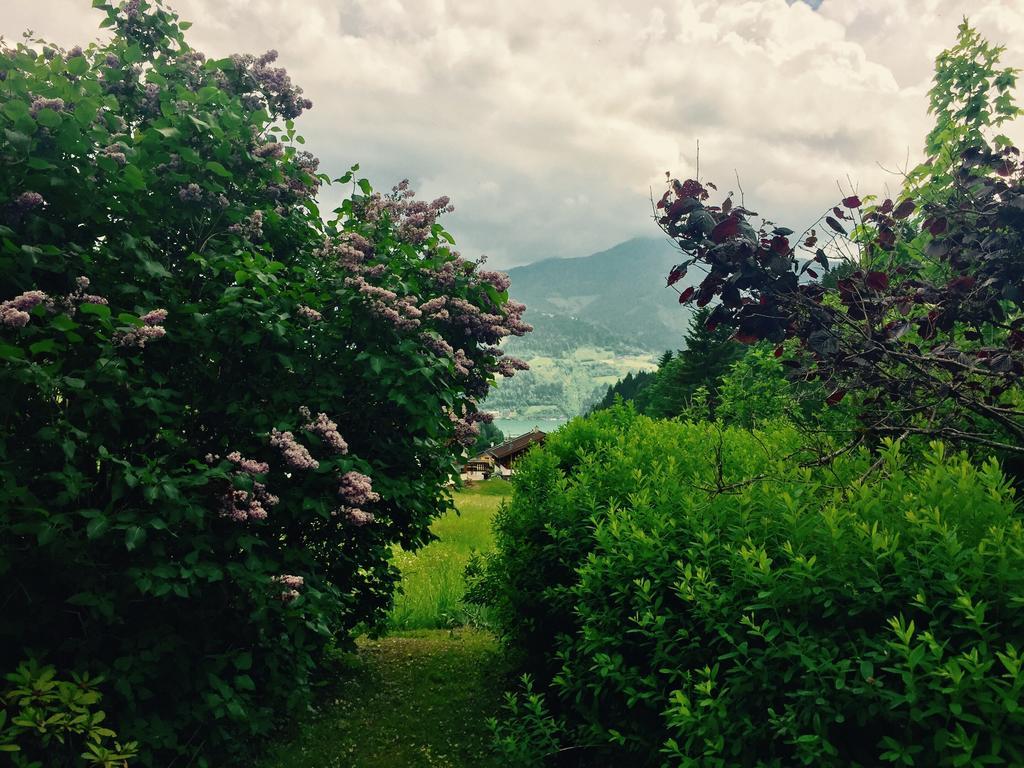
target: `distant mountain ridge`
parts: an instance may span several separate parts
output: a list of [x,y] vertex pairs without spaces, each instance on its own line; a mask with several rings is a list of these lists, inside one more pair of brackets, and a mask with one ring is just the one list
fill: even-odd
[[532,313],[576,318],[630,339],[641,349],[655,353],[679,346],[690,313],[678,304],[676,292],[666,287],[666,278],[672,266],[680,260],[681,254],[670,242],[662,238],[636,238],[589,256],[567,259],[549,259],[509,270],[512,298],[527,304],[527,320]]
[[519,417],[572,418],[602,397],[607,387],[630,371],[650,370],[663,350],[679,348],[690,316],[689,308],[679,306],[677,292],[666,287],[666,277],[681,255],[668,240],[652,238],[636,238],[589,256],[566,259],[549,259],[509,270],[511,297],[527,305],[526,320],[536,327],[533,333],[506,341],[506,352],[528,361],[532,369],[498,385],[485,401],[484,408]]

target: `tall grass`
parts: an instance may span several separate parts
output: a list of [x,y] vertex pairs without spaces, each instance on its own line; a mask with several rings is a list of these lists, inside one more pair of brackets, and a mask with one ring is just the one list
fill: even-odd
[[389,621],[393,629],[422,629],[451,627],[482,621],[478,608],[467,606],[462,602],[465,591],[464,570],[472,553],[493,549],[491,521],[503,498],[511,494],[511,485],[502,479],[491,479],[454,494],[456,509],[435,521],[432,529],[439,539],[414,553],[395,550],[395,561],[402,572],[402,580]]

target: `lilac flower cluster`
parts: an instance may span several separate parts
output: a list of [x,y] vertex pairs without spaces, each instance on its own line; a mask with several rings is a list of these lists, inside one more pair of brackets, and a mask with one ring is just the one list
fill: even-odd
[[86,289],[90,286],[91,282],[88,277],[82,276],[76,277],[76,290],[62,299],[60,303],[65,312],[71,316],[74,316],[79,306],[84,303],[103,305],[108,305],[108,300],[104,297],[98,295],[85,293]]
[[315,322],[322,321],[322,314],[318,311],[304,305],[300,305],[296,310],[296,314],[309,320]]
[[335,262],[352,271],[357,272],[361,270],[364,263],[373,255],[373,247],[371,242],[358,233],[348,232],[343,234],[335,240],[327,240],[317,254],[325,262]]
[[121,143],[115,143],[102,148],[102,154],[115,162],[120,166],[126,165],[127,161],[127,156],[126,154],[127,146]]
[[380,500],[380,495],[373,490],[371,478],[356,471],[349,471],[341,477],[338,492],[345,502],[354,506],[359,506],[374,503]]
[[422,313],[411,298],[401,298],[393,291],[368,283],[362,275],[345,279],[345,285],[353,287],[370,300],[368,303],[371,309],[380,319],[384,320],[398,330],[412,330],[419,327]]
[[191,183],[186,186],[181,187],[179,190],[179,199],[184,202],[201,202],[204,196],[204,191],[197,183]]
[[259,57],[235,54],[231,58],[243,91],[253,104],[265,105],[270,113],[285,119],[295,119],[305,110],[312,108],[312,101],[302,96],[302,89],[293,85],[285,69],[270,66],[278,57],[277,51],[271,50]]
[[429,202],[413,200],[415,193],[409,186],[408,180],[404,180],[393,188],[390,195],[375,193],[366,201],[363,213],[364,219],[370,223],[376,223],[386,218],[403,241],[413,244],[423,243],[430,235],[433,226],[441,214],[455,211],[448,197],[444,196]]
[[475,413],[467,413],[467,409],[463,406],[461,415],[454,410],[446,407],[444,411],[454,428],[453,435],[455,442],[467,447],[473,445],[479,435],[479,428],[477,424],[478,419],[474,418]]
[[26,212],[43,205],[45,201],[42,195],[33,191],[27,191],[22,193],[16,198],[15,203],[16,207],[22,212]]
[[270,444],[279,450],[286,464],[293,469],[300,470],[318,469],[319,463],[305,447],[297,442],[293,434],[289,431],[281,432],[274,428],[270,434]]
[[167,311],[163,309],[155,309],[139,317],[145,325],[130,329],[129,331],[115,333],[114,342],[119,346],[143,349],[147,343],[164,337],[167,331],[161,326],[167,316]]
[[315,420],[312,416],[310,410],[303,405],[299,410],[300,414],[307,422],[303,428],[319,436],[330,448],[333,452],[342,455],[348,453],[348,446],[346,442],[338,431],[337,424],[324,413],[318,413]]
[[266,474],[270,469],[268,463],[246,458],[241,455],[239,451],[234,451],[225,457],[229,461],[235,464],[239,472],[250,475]]
[[529,370],[529,365],[523,360],[513,357],[505,357],[498,361],[496,371],[502,376],[508,378],[513,376],[516,371],[524,371]]
[[352,525],[358,527],[373,523],[375,519],[373,513],[357,508],[341,508],[340,512],[345,515],[347,521]]
[[29,312],[40,304],[51,304],[50,299],[44,292],[37,290],[31,290],[23,293],[9,300],[0,303],[0,325],[15,328],[23,328],[30,320]]
[[254,481],[252,491],[231,488],[222,499],[221,516],[240,523],[250,520],[264,520],[268,517],[267,508],[272,507],[279,503],[279,498],[268,492],[265,485]]
[[263,239],[263,232],[264,216],[263,211],[257,209],[249,216],[239,223],[233,224],[228,227],[228,231],[238,235],[250,241],[257,241]]
[[284,588],[279,595],[279,599],[286,603],[291,602],[300,596],[300,592],[298,590],[304,586],[304,578],[300,576],[286,574],[282,574],[271,578],[271,582]]
[[34,118],[44,109],[50,109],[56,112],[62,112],[65,108],[65,102],[60,98],[48,98],[38,97],[33,100],[28,113]]
[[274,159],[281,158],[284,153],[284,146],[280,142],[272,141],[261,144],[254,149],[253,154],[259,158],[270,158]]

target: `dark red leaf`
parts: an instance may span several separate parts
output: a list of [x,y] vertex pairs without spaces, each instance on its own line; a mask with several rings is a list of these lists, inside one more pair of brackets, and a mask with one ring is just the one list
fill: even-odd
[[885,214],[890,213],[893,209],[894,205],[892,200],[887,198],[883,203],[879,209],[880,213]]
[[846,390],[841,388],[836,388],[826,399],[826,403],[831,406],[839,403],[846,395]]
[[944,233],[948,227],[948,221],[944,216],[931,221],[928,227],[929,230],[932,235],[938,235]]
[[744,344],[752,344],[757,343],[760,339],[756,334],[737,331],[733,338],[737,341]]
[[867,273],[866,278],[866,283],[869,288],[876,291],[883,291],[887,289],[889,285],[889,277],[887,273],[878,271],[872,271]]
[[777,358],[781,357],[784,353],[784,349],[783,345],[780,345],[775,348],[774,352],[774,356]]
[[860,207],[862,203],[859,197],[855,195],[844,198],[842,202],[844,206],[851,209]]
[[809,236],[804,242],[804,246],[808,248],[814,247],[817,242],[817,238],[814,236]]
[[716,243],[720,243],[733,236],[737,233],[739,220],[734,216],[730,216],[715,226],[710,235],[711,239]]
[[893,216],[898,219],[904,219],[911,215],[916,208],[915,203],[909,199],[905,199],[897,206],[893,212]]
[[845,212],[837,206],[832,209],[833,213],[837,218],[842,219],[846,219],[848,218]]
[[688,302],[691,299],[695,292],[695,286],[690,286],[680,293],[679,298],[679,302],[680,304]]
[[779,255],[784,256],[788,254],[790,250],[790,245],[787,237],[780,236],[776,236],[771,241],[770,247],[772,251]]
[[976,280],[973,276],[964,275],[951,279],[947,285],[950,290],[959,293],[965,293],[975,286]]
[[830,216],[826,216],[825,220],[828,225],[834,230],[839,233],[846,234],[845,228],[834,218]]
[[809,268],[807,268],[806,272],[813,278],[817,279],[819,277],[818,273],[814,270]]

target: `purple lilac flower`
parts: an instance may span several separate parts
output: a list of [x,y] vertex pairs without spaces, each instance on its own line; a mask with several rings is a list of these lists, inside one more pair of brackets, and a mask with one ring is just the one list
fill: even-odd
[[29,112],[33,118],[37,116],[39,112],[45,109],[50,109],[56,112],[62,112],[65,108],[65,102],[60,98],[46,98],[40,97],[33,100]]
[[15,202],[16,206],[22,211],[28,211],[43,205],[45,201],[42,195],[33,191],[27,191],[19,195]]
[[31,319],[29,312],[41,303],[50,303],[49,297],[41,291],[34,290],[25,292],[9,300],[0,303],[0,325],[15,328],[25,327]]
[[226,456],[227,460],[236,465],[241,473],[252,475],[263,474],[269,472],[269,464],[251,459],[244,458],[238,451],[234,451]]
[[185,202],[197,202],[202,200],[203,196],[203,189],[197,184],[191,183],[186,186],[179,189],[179,198]]
[[336,454],[345,455],[348,451],[348,445],[337,429],[337,424],[324,413],[318,413],[315,419],[312,418],[310,410],[303,405],[300,409],[300,413],[307,422],[304,426],[305,429],[318,435]]
[[293,575],[283,574],[278,576],[272,577],[271,581],[281,585],[290,589],[297,589],[304,586],[304,577]]
[[118,346],[127,347],[133,347],[141,349],[145,347],[147,343],[165,337],[166,331],[162,326],[143,326],[126,332],[115,334],[115,342]]
[[358,527],[373,523],[375,519],[373,513],[357,508],[342,507],[334,513],[344,515],[347,522],[352,525]]
[[155,326],[162,325],[168,316],[168,311],[165,309],[159,308],[161,309],[155,309],[141,316],[141,320],[148,326]]
[[279,432],[276,428],[271,430],[269,443],[280,451],[285,462],[290,467],[297,470],[315,469],[319,467],[319,462],[313,458],[307,449],[296,441],[293,434],[289,431]]
[[322,314],[316,310],[304,305],[300,305],[295,312],[300,316],[315,322],[322,320]]
[[254,156],[261,158],[281,158],[284,153],[284,146],[279,142],[268,142],[258,146],[254,151]]
[[379,494],[373,491],[371,478],[356,471],[350,471],[341,477],[338,493],[348,503],[356,506],[376,502],[380,500]]

